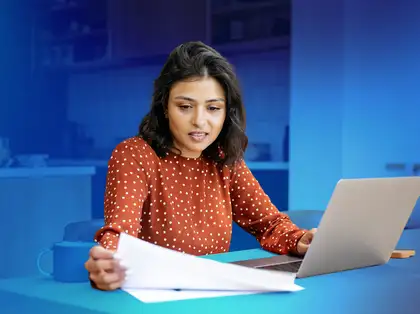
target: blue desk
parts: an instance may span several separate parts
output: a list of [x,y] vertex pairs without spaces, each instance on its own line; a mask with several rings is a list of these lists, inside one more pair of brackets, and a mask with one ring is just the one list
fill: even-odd
[[[58,313],[62,314],[71,313],[85,314],[92,313],[126,314],[135,313],[184,313],[215,313],[219,314],[230,313],[309,313],[313,314],[322,313],[356,314],[363,313],[416,314],[420,313],[420,259],[418,255],[409,259],[392,260],[386,265],[296,280],[305,290],[295,293],[277,293],[235,296],[211,299],[191,300],[163,303],[144,304],[122,291],[105,292],[94,290],[87,284],[63,284],[40,278],[28,278],[0,280],[0,313]],[[233,261],[246,258],[270,256],[270,253],[260,250],[251,250],[211,256],[211,258],[224,262]],[[420,230],[410,230],[405,232],[400,241],[399,248],[420,249]]]

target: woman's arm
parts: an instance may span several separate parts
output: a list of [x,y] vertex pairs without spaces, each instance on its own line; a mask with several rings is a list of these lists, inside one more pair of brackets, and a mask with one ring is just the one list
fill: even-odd
[[95,235],[94,240],[107,249],[116,250],[120,232],[124,232],[130,235],[137,237],[140,229],[141,218],[143,203],[147,196],[148,191],[146,175],[142,166],[145,162],[145,154],[136,146],[127,142],[121,142],[113,151],[109,160],[104,203],[104,219],[105,224]]
[[233,172],[231,178],[230,190],[232,207],[232,216],[234,221],[241,227],[248,232],[254,235],[261,245],[263,249],[280,254],[287,254],[298,255],[297,248],[297,244],[306,231],[299,228],[292,222],[286,214],[279,211],[273,204],[247,166],[244,161],[242,161],[232,169]]

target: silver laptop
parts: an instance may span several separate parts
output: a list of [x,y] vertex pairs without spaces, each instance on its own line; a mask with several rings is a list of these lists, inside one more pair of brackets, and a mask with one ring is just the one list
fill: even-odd
[[396,246],[420,195],[420,177],[393,177],[391,178],[348,179],[341,179],[337,184],[308,251],[303,259],[290,256],[282,255],[266,258],[241,261],[234,263],[240,265],[257,268],[294,272],[297,278],[301,278],[384,264],[388,262]]

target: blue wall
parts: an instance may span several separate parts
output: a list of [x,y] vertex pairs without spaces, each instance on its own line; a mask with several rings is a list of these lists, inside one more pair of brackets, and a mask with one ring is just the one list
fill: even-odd
[[58,74],[42,73],[33,70],[33,58],[32,31],[34,24],[32,8],[27,0],[3,0],[0,5],[0,130],[0,137],[6,137],[10,139],[11,148],[14,154],[29,153],[54,153],[58,150],[62,137],[62,127],[66,119],[66,102],[62,100],[66,93],[67,83],[65,76]]
[[25,9],[18,1],[8,1],[2,1],[0,8],[0,66],[1,70],[0,77],[0,134],[14,137],[16,142],[22,144],[23,138],[22,139],[23,132],[19,131],[22,125],[27,124],[29,119],[24,113],[27,109],[25,105],[28,101],[28,94],[21,92],[28,89],[30,85],[30,30],[27,23],[21,22],[26,20],[29,10]]
[[[293,19],[293,37],[291,63],[291,150],[289,200],[289,209],[325,209],[335,184],[340,178],[412,175],[412,164],[420,161],[420,126],[419,122],[420,108],[418,87],[420,80],[420,42],[417,37],[420,26],[420,1],[403,1],[323,0],[315,2],[296,0],[294,4]],[[395,171],[388,170],[387,163],[406,163],[406,169]]]

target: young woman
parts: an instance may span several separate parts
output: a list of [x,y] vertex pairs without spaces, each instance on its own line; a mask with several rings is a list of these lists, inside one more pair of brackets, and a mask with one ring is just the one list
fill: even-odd
[[123,232],[160,246],[194,255],[228,252],[231,238],[232,222],[237,223],[245,230],[254,235],[264,249],[280,254],[304,255],[313,237],[314,231],[301,230],[283,213],[274,206],[242,159],[248,142],[245,133],[245,113],[239,85],[231,65],[216,51],[200,42],[189,42],[179,46],[170,55],[155,83],[151,108],[139,127],[139,134],[120,143],[113,151],[109,161],[104,207],[106,224],[95,234],[95,239],[100,245],[94,247],[86,264],[91,280],[95,287],[104,290],[118,289],[123,282],[126,271],[113,254],[117,247],[119,234]]

